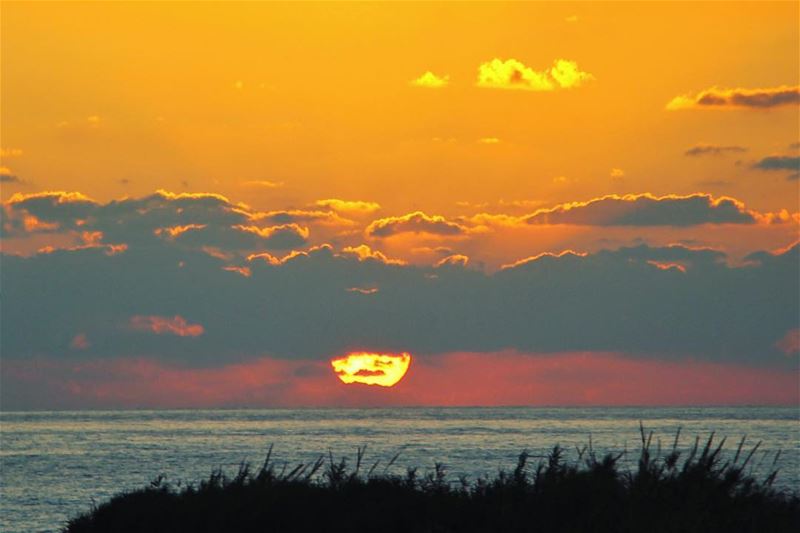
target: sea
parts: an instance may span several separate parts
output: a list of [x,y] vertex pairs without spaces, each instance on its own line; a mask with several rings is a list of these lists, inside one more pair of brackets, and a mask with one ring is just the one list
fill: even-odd
[[[0,532],[59,531],[70,518],[86,512],[112,495],[142,487],[161,475],[173,485],[197,483],[219,468],[233,477],[243,461],[259,467],[272,445],[272,461],[279,467],[312,462],[322,455],[354,464],[358,447],[366,446],[363,463],[370,467],[379,460],[375,472],[401,475],[411,466],[423,474],[437,462],[445,464],[449,479],[492,477],[501,469],[512,470],[520,453],[527,450],[534,465],[557,444],[564,448],[568,459],[578,459],[578,450],[590,444],[597,454],[625,452],[623,468],[634,468],[641,442],[640,427],[652,435],[653,446],[671,448],[679,429],[678,449],[688,450],[698,436],[703,444],[713,432],[715,441],[726,438],[724,449],[730,458],[744,436],[746,451],[761,442],[751,462],[752,474],[762,479],[778,467],[777,489],[800,492],[800,406],[787,407],[577,408],[447,408],[110,411],[0,412]],[[387,470],[385,466],[399,453],[397,460]]]

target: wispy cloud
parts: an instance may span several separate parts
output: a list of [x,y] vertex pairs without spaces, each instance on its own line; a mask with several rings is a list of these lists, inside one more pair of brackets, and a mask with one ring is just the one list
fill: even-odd
[[316,200],[315,205],[336,211],[351,214],[367,214],[372,213],[380,209],[381,205],[375,202],[362,201],[344,200],[333,198],[329,199]]
[[23,150],[18,148],[0,148],[0,157],[4,158],[8,158],[19,157],[23,155]]
[[778,155],[772,156],[764,157],[753,165],[753,168],[761,170],[792,170],[796,171],[800,170],[800,157],[796,156],[787,156]]
[[284,182],[278,182],[267,180],[251,180],[242,182],[241,185],[246,187],[261,188],[269,189],[280,188],[284,186]]
[[147,316],[141,315],[137,315],[130,318],[129,325],[131,329],[150,332],[158,335],[165,334],[169,334],[184,337],[195,337],[204,334],[204,329],[202,325],[189,323],[186,319],[179,315],[171,317],[152,315]]
[[792,172],[786,178],[790,180],[798,180],[800,177],[800,157],[796,156],[775,155],[762,158],[762,159],[752,165],[754,169],[765,171],[788,171]]
[[673,98],[666,106],[666,110],[697,109],[707,109],[742,108],[763,109],[800,104],[800,86],[781,86],[772,88],[757,88],[753,89],[741,88],[723,88],[713,87],[702,91],[694,95],[683,95]]
[[719,155],[723,155],[731,153],[742,153],[747,151],[747,148],[736,145],[718,145],[699,143],[685,151],[683,155],[690,156]]
[[454,266],[465,267],[469,261],[469,257],[465,255],[461,254],[453,254],[443,258],[434,264],[434,268],[439,268],[447,266]]
[[17,175],[13,174],[11,170],[7,167],[0,167],[0,183],[18,183],[21,181]]
[[365,287],[350,287],[345,290],[348,292],[361,294],[366,295],[370,295],[375,294],[380,290],[375,287],[363,288]]

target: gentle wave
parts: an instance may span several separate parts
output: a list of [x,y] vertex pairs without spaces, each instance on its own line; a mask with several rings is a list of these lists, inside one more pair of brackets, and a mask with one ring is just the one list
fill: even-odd
[[639,421],[666,446],[671,446],[678,428],[682,428],[680,444],[683,449],[694,443],[695,435],[706,439],[711,432],[727,439],[725,448],[732,451],[745,434],[750,447],[762,440],[753,469],[758,477],[767,476],[780,449],[778,487],[795,490],[800,486],[800,412],[797,407],[680,408],[517,408],[458,408],[134,411],[0,412],[0,464],[3,473],[0,488],[0,531],[57,531],[67,518],[88,510],[93,500],[99,502],[122,490],[141,487],[162,473],[172,482],[197,482],[219,466],[233,473],[241,461],[261,463],[270,444],[275,444],[274,459],[291,464],[313,461],[322,453],[353,458],[357,446],[367,445],[366,462],[387,461],[399,451],[401,456],[389,472],[400,473],[407,467],[431,468],[436,461],[445,463],[453,480],[463,474],[472,479],[512,468],[520,451],[527,450],[535,457],[544,455],[557,442],[573,455],[591,439],[596,452],[637,450],[640,444]]

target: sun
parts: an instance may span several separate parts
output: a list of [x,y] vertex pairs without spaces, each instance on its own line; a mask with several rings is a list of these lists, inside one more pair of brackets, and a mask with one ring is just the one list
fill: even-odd
[[357,383],[387,387],[393,386],[399,382],[407,372],[412,358],[409,353],[393,354],[384,354],[359,352],[348,354],[342,357],[331,360],[331,365],[338,378],[345,384]]

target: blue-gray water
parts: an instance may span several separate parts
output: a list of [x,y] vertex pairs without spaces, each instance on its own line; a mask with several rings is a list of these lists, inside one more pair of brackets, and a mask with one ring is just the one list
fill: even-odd
[[171,481],[196,482],[219,466],[233,474],[241,460],[260,464],[270,443],[274,443],[276,461],[293,463],[311,461],[329,450],[336,456],[354,456],[357,445],[368,445],[366,461],[388,460],[400,450],[401,454],[392,473],[400,473],[406,466],[431,467],[436,460],[445,463],[453,480],[461,473],[473,478],[512,468],[519,453],[526,448],[534,455],[544,454],[557,442],[576,456],[575,447],[587,445],[590,435],[597,451],[639,449],[639,420],[668,446],[681,426],[681,445],[688,448],[697,434],[706,438],[711,431],[728,438],[726,447],[730,452],[744,434],[751,445],[763,440],[755,462],[756,473],[765,477],[777,451],[781,449],[779,486],[796,490],[800,487],[800,412],[797,407],[724,408],[419,408],[352,410],[217,410],[0,413],[0,453],[2,481],[0,487],[0,530],[4,532],[57,531],[69,517],[88,510],[93,500],[100,502],[121,490],[141,487],[162,473]]

